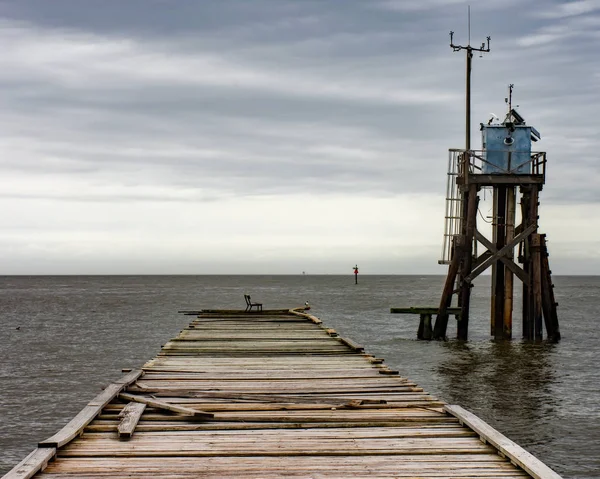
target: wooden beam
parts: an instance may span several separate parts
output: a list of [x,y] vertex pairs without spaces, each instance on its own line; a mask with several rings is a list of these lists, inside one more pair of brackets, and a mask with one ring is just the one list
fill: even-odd
[[[480,255],[474,260],[473,269],[475,269],[480,266],[483,262],[487,260],[492,256],[495,251],[495,247],[492,246],[493,250],[493,251],[489,249],[484,252]],[[481,233],[476,233],[479,234]]]
[[314,323],[317,324],[322,324],[322,320],[321,320],[315,316],[304,312],[299,311],[296,309],[289,309],[291,310],[287,311],[288,313],[308,319]]
[[[532,303],[531,298],[531,267],[530,248],[529,239],[523,241],[519,260],[523,265],[524,272],[528,274],[528,281],[523,281],[522,296],[522,337],[525,339],[533,339],[533,329],[531,321],[531,307]],[[522,196],[521,201],[521,212],[522,222],[521,224],[523,228],[527,225],[531,225],[530,213],[531,215],[531,186],[520,187]]]
[[498,251],[497,251],[489,258],[472,271],[472,273],[465,278],[465,281],[471,282],[484,271],[494,262],[498,260],[511,249],[515,247],[519,243],[537,229],[537,224],[532,224],[522,232],[514,238],[512,242],[506,245]]
[[523,282],[529,282],[529,275],[511,259],[506,257],[499,257],[500,261],[516,276]]
[[466,217],[465,240],[462,266],[460,272],[460,301],[461,313],[460,318],[457,324],[457,340],[468,340],[468,333],[470,306],[470,300],[472,283],[464,279],[472,273],[473,251],[473,241],[476,228],[477,212],[479,200],[477,185],[469,185]]
[[125,393],[120,393],[119,397],[124,400],[138,402],[156,408],[179,413],[188,416],[192,416],[205,419],[210,419],[214,418],[214,414],[182,406],[172,404],[162,401],[141,396]]
[[562,479],[561,476],[547,466],[531,454],[503,435],[481,419],[468,411],[457,405],[447,405],[443,407],[447,413],[455,417],[463,424],[469,427],[479,435],[482,441],[489,444],[495,448],[503,455],[523,469],[535,479]]
[[[491,263],[490,300],[490,335],[495,336],[495,322],[496,300],[496,271],[499,265],[497,261]],[[492,219],[491,223],[492,231],[492,239],[490,244],[493,248],[488,248],[489,253],[488,258],[493,256],[496,251],[498,214],[497,212],[498,208],[498,189],[493,187],[492,194]],[[484,262],[487,258],[479,262],[478,266]]]
[[50,447],[46,447],[42,448],[37,448],[5,475],[4,475],[2,479],[28,479],[34,476],[38,472],[43,470],[51,459],[53,459],[56,454],[56,448]]
[[[515,266],[513,262],[514,258],[514,249],[508,252],[504,259],[511,261],[507,262],[503,261],[505,268],[504,314],[503,323],[503,339],[512,339],[513,302],[514,292],[514,274],[509,265],[511,263]],[[513,239],[515,235],[516,199],[515,187],[512,186],[507,188],[507,198],[506,221],[505,233],[506,239],[506,243],[510,243]]]
[[[439,314],[439,308],[435,307],[411,307],[409,308],[390,308],[390,312],[393,314]],[[446,308],[447,314],[460,315],[460,308]]]
[[[495,246],[480,232],[476,230],[476,238],[487,250],[479,256],[475,262],[473,269],[477,268],[484,262],[491,258],[497,250]],[[523,282],[529,282],[529,275],[510,258],[506,257],[500,257],[499,260],[514,274]]]
[[[256,394],[245,394],[240,392],[228,393],[195,391],[189,394],[184,393],[180,389],[175,391],[167,391],[160,393],[156,393],[157,396],[166,395],[164,396],[192,397],[200,400],[205,398],[216,399],[229,399],[235,401],[249,401],[254,403],[258,402],[277,403],[320,404],[344,406],[348,401],[352,401],[357,398],[334,397],[322,396],[315,397],[296,395],[294,393]],[[382,399],[373,400],[369,399],[361,399],[364,404],[387,404],[387,401]],[[370,361],[373,364],[381,364],[384,360],[375,358]],[[377,368],[378,372],[381,369]]]
[[542,288],[541,265],[541,253],[540,234],[534,234],[531,239],[532,275],[533,303],[533,311],[534,333],[535,339],[539,340],[543,339],[542,322],[543,311],[542,306]]
[[541,250],[542,272],[542,286],[543,296],[542,294],[544,316],[546,323],[548,338],[553,341],[558,341],[561,339],[557,311],[557,303],[556,303],[553,289],[554,287],[551,276],[551,272],[549,268],[548,254],[545,236],[544,233],[541,237]]
[[419,326],[417,334],[417,338],[423,340],[431,340],[433,332],[432,331],[432,314],[425,313],[420,315],[420,319]]
[[337,339],[344,344],[352,349],[353,351],[358,352],[362,352],[364,351],[364,347],[347,338],[339,337]]
[[134,430],[140,419],[146,407],[146,404],[137,402],[129,402],[119,414],[121,421],[117,428],[119,437],[122,438],[130,438],[133,434]]
[[129,385],[133,383],[143,374],[143,370],[134,370],[115,382],[109,385],[104,391],[91,401],[88,405],[57,433],[49,438],[40,442],[37,447],[43,448],[47,448],[51,447],[58,448],[69,442],[81,434],[86,426],[101,412],[103,408],[119,394],[124,389]]
[[[503,339],[503,325],[505,301],[505,269],[504,265],[496,261],[494,271],[495,276],[494,287],[494,310],[492,311],[494,328],[494,338],[498,340]],[[496,237],[496,250],[499,251],[507,244],[506,237],[506,220],[507,198],[507,187],[504,185],[493,188],[496,190],[496,223],[494,227],[496,230],[495,239]],[[511,252],[513,248],[509,248],[505,254]],[[498,255],[498,259],[505,256],[504,255]]]
[[[470,174],[467,181],[470,186],[472,184],[480,186],[512,185],[528,185],[530,184],[543,185],[544,181],[543,175],[520,175],[510,174],[506,175],[500,174]],[[464,185],[465,183],[463,178],[457,177],[456,181],[457,185]]]
[[449,315],[448,311],[450,307],[452,300],[453,291],[460,264],[464,253],[464,236],[456,236],[454,240],[452,261],[449,267],[436,319],[433,331],[433,339],[446,339],[447,326]]

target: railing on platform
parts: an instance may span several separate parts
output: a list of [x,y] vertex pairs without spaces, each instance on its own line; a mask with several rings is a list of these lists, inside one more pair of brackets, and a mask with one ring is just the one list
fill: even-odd
[[546,152],[516,151],[449,149],[449,162],[454,163],[459,176],[465,176],[465,165],[468,169],[468,174],[521,175],[542,175],[545,179],[546,159]]

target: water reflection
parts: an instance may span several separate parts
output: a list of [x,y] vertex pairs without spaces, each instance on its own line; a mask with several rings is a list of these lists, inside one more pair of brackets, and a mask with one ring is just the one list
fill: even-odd
[[[497,341],[470,343],[452,341],[445,344],[445,356],[439,365],[440,385],[444,391],[442,395],[448,402],[463,405],[514,439],[532,444],[542,440],[551,438],[551,431],[546,427],[549,417],[553,417],[558,401],[552,392],[552,385],[558,380],[554,356],[556,344],[541,342],[537,343],[531,342]],[[505,426],[508,422],[510,430]]]

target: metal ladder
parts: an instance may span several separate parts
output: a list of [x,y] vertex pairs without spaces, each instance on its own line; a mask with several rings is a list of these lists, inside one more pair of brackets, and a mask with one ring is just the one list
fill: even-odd
[[459,173],[459,163],[461,152],[456,150],[450,150],[448,164],[447,183],[444,232],[441,259],[437,262],[440,264],[450,264],[452,252],[452,241],[454,236],[461,234],[462,200],[456,180]]

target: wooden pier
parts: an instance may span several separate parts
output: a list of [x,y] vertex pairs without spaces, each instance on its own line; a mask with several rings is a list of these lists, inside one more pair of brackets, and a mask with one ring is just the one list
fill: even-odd
[[528,477],[557,479],[561,477],[538,460],[466,410],[439,401],[351,341],[340,337],[315,317],[298,310],[258,311],[198,311],[197,317],[140,370],[131,371],[96,397],[57,434],[39,443],[39,447],[4,477],[7,479],[36,477],[45,479],[106,478],[294,478],[515,478]]

